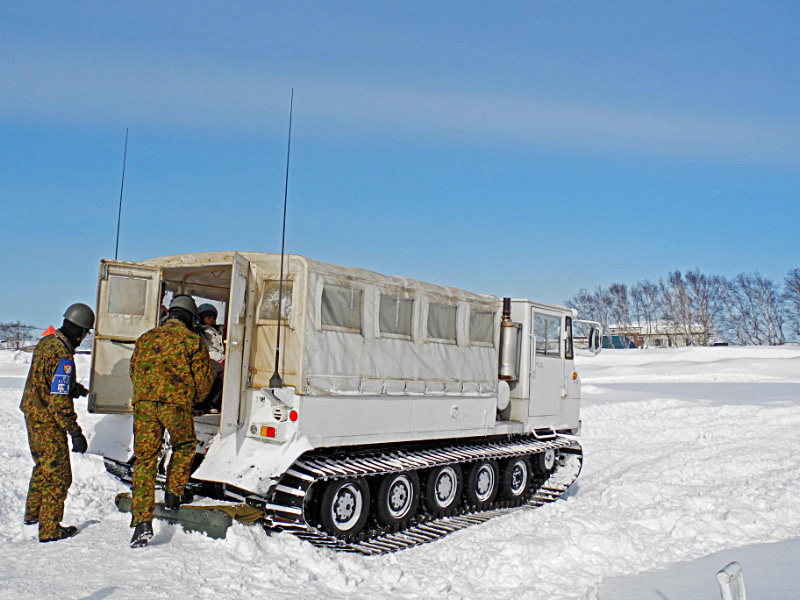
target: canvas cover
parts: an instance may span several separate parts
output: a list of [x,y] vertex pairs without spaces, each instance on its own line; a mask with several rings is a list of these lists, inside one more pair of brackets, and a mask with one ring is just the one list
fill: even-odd
[[[281,311],[280,373],[285,384],[294,386],[298,394],[363,393],[431,393],[461,391],[492,393],[497,381],[497,353],[501,300],[497,297],[359,269],[314,261],[298,255],[287,255],[284,259]],[[241,252],[212,252],[169,256],[144,262],[162,267],[165,281],[183,281],[182,293],[197,293],[210,298],[208,290],[219,290],[219,299],[224,299],[230,286],[230,266],[237,254],[249,261],[257,298],[250,347],[250,388],[267,387],[275,368],[280,254]],[[228,265],[227,283],[222,269],[213,267]]]

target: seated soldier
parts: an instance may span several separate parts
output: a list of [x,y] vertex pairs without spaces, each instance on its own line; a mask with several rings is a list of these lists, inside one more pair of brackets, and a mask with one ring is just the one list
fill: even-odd
[[198,306],[198,312],[200,320],[197,331],[208,350],[212,365],[213,381],[211,389],[205,400],[195,407],[195,412],[216,414],[220,412],[221,405],[225,350],[223,337],[216,323],[218,311],[213,305],[205,303]]

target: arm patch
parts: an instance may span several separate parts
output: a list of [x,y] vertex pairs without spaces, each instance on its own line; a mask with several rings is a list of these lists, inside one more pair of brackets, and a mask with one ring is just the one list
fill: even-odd
[[53,394],[64,395],[68,395],[71,385],[72,380],[74,376],[75,366],[73,361],[65,358],[61,358],[58,365],[51,383],[50,393]]

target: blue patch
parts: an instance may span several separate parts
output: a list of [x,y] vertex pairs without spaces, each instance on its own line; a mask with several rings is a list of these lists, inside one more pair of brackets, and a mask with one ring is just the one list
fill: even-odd
[[72,378],[74,374],[75,368],[73,361],[65,358],[61,358],[53,378],[50,391],[51,394],[68,395],[71,386]]

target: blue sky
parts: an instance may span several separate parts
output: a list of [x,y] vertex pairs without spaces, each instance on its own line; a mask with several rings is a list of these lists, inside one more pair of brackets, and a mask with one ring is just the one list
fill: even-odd
[[41,326],[59,322],[64,308],[75,300],[94,304],[98,260],[113,258],[125,128],[130,128],[119,258],[137,260],[175,253],[225,249],[279,252],[290,91],[295,89],[286,250],[321,260],[483,292],[562,303],[581,288],[664,277],[671,270],[697,269],[727,276],[757,270],[778,282],[789,269],[799,267],[800,99],[800,5],[788,2],[573,2],[342,2],[230,3],[0,2],[0,196],[5,216],[0,321],[19,319]]

